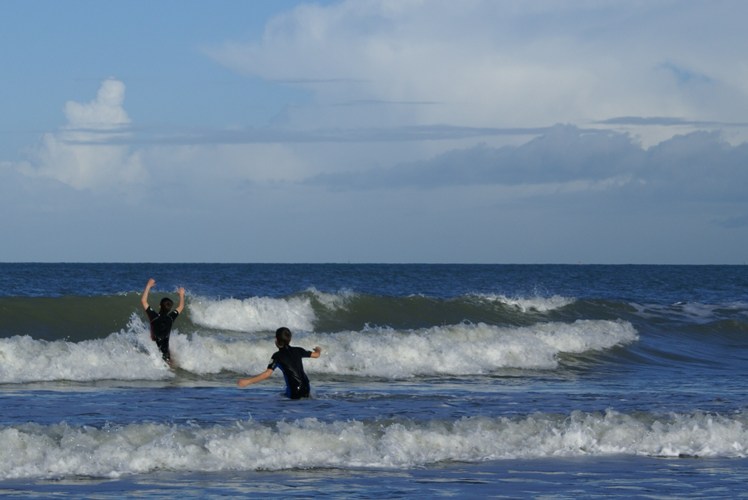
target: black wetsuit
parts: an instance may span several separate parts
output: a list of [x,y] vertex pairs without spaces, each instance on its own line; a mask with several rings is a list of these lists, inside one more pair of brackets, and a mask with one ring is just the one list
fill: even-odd
[[287,346],[274,353],[268,368],[274,370],[279,367],[283,373],[286,384],[286,396],[292,399],[298,399],[304,397],[309,397],[310,391],[310,385],[309,380],[304,371],[303,366],[302,359],[311,357],[311,352],[305,349],[298,347]]
[[150,321],[150,326],[152,335],[165,361],[170,361],[169,340],[171,329],[174,321],[180,313],[176,310],[172,310],[165,315],[161,315],[154,310],[150,306],[146,309],[146,313]]

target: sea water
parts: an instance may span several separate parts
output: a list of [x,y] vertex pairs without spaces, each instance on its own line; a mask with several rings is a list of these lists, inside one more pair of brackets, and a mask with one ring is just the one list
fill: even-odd
[[[731,498],[744,496],[748,471],[748,396],[748,266],[428,265],[0,264],[0,494],[10,497],[263,496],[366,498],[562,496],[566,497]],[[312,398],[298,401],[284,399],[282,374],[244,390],[236,387],[237,378],[264,371],[274,350],[274,330],[285,325],[294,332],[292,345],[323,348],[321,358],[304,360],[312,385]],[[152,304],[184,285],[188,304],[175,323],[170,346],[176,366],[171,370],[161,359],[140,306],[141,291],[150,276],[158,281],[150,297]]]

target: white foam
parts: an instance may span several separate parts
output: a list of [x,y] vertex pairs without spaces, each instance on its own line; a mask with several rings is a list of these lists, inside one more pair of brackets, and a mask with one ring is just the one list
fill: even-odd
[[723,317],[726,314],[748,316],[748,303],[736,301],[722,304],[711,304],[695,302],[680,302],[666,305],[660,304],[641,304],[633,303],[632,306],[636,308],[638,313],[644,317],[649,318],[663,316],[678,318],[692,323],[705,324]]
[[[570,324],[550,322],[526,327],[500,327],[481,323],[452,325],[405,331],[386,328],[367,328],[362,331],[327,333],[296,332],[292,344],[310,349],[319,344],[325,353],[320,359],[304,364],[308,372],[399,379],[425,375],[456,375],[489,374],[505,368],[532,369],[553,369],[557,367],[559,354],[601,350],[635,341],[638,337],[630,323],[619,321],[580,320]],[[136,380],[161,379],[174,376],[164,365],[141,317],[133,314],[127,330],[112,334],[106,338],[75,343],[64,341],[47,342],[25,337],[0,339],[0,383],[17,383],[58,380],[87,381],[105,379]],[[273,334],[227,338],[223,334],[195,333],[187,334],[175,329],[170,337],[170,349],[173,361],[179,368],[198,374],[214,374],[223,371],[254,373],[262,370],[268,363],[275,349]]]
[[274,335],[263,338],[253,337],[239,341],[199,334],[185,335],[175,332],[170,336],[170,350],[174,361],[179,368],[198,374],[214,374],[226,370],[241,373],[260,371],[265,368],[269,362],[273,353],[277,350],[274,344]]
[[630,415],[609,411],[605,413],[575,412],[569,415],[538,414],[521,417],[473,417],[450,421],[375,421],[371,422],[347,421],[323,422],[313,418],[272,424],[244,421],[222,426],[173,425],[144,423],[98,428],[74,427],[64,423],[48,426],[29,424],[0,428],[0,479],[40,477],[55,478],[71,476],[116,477],[159,470],[201,472],[245,470],[282,470],[298,468],[410,468],[450,461],[470,462],[524,458],[635,455],[662,457],[694,456],[703,457],[748,457],[748,422],[744,415],[723,416],[700,413],[659,416],[642,414]]
[[[501,327],[484,324],[462,324],[403,331],[386,328],[368,328],[364,330],[332,333],[295,333],[293,344],[309,349],[318,345],[322,347],[324,354],[320,359],[304,364],[309,373],[379,377],[399,379],[425,375],[456,375],[489,374],[501,369],[511,368],[528,369],[552,369],[558,367],[558,356],[563,353],[581,353],[586,351],[601,350],[635,341],[639,336],[628,322],[581,320],[573,323],[542,323],[527,327]],[[190,337],[173,333],[171,343],[172,356],[181,368],[197,373],[215,373],[225,370],[247,373],[259,372],[266,366],[275,350],[272,336],[220,340],[216,337],[194,334]]]
[[342,290],[337,293],[332,293],[322,292],[313,287],[306,290],[312,294],[319,303],[325,308],[333,311],[342,309],[347,306],[351,299],[357,297],[357,294],[351,290],[346,289]]
[[362,332],[344,332],[325,336],[311,335],[305,341],[311,345],[319,345],[325,348],[324,356],[314,363],[308,363],[308,371],[393,378],[445,374],[455,375],[488,374],[503,368],[538,369],[552,369],[558,367],[558,356],[562,353],[580,353],[592,350],[600,350],[635,341],[638,337],[633,327],[628,322],[580,320],[573,323],[542,323],[527,327],[500,327],[481,323],[452,325],[411,331],[399,331],[381,328],[368,329]]
[[162,360],[155,344],[150,339],[150,335],[142,321],[133,315],[126,329],[104,338],[77,342],[36,340],[28,336],[17,336],[9,338],[0,338],[0,383],[17,383],[58,380],[85,381],[108,379],[130,380],[163,379],[173,376]]
[[498,302],[516,308],[523,312],[547,312],[564,307],[574,303],[576,299],[556,295],[548,297],[508,297],[504,295],[483,294],[478,297],[491,302]]
[[236,299],[215,300],[200,298],[196,298],[190,302],[189,314],[192,321],[199,326],[215,329],[246,332],[274,331],[279,325],[283,325],[293,330],[310,330],[314,328],[315,315],[309,298],[303,297],[297,297],[286,299],[280,299],[265,297],[253,297],[242,300]]

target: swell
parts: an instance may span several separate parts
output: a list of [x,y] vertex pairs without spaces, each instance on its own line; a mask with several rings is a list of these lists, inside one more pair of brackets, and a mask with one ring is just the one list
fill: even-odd
[[76,341],[101,338],[126,326],[131,313],[140,308],[139,297],[134,294],[85,297],[73,296],[51,297],[0,297],[0,338],[22,335],[27,335],[37,339],[53,340],[62,339],[70,339]]
[[[366,342],[397,360],[399,352],[412,344],[425,343],[430,346],[424,355],[435,355],[451,341],[459,344],[463,357],[471,350],[468,339],[488,330],[491,342],[501,340],[504,358],[484,361],[481,373],[497,368],[556,368],[559,359],[575,363],[607,363],[661,366],[694,363],[714,366],[732,358],[737,362],[748,341],[748,307],[743,303],[710,305],[698,304],[644,305],[620,301],[560,297],[509,297],[501,295],[469,294],[445,299],[419,295],[401,297],[370,295],[346,291],[327,293],[311,289],[283,297],[215,298],[189,296],[186,311],[176,322],[171,344],[191,372],[244,371],[247,362],[224,356],[224,350],[244,346],[254,352],[263,352],[262,361],[270,355],[272,332],[280,325],[288,326],[301,338],[358,352],[349,342],[357,341],[363,351]],[[89,297],[30,298],[0,297],[0,338],[9,339],[5,349],[15,350],[15,344],[30,342],[41,357],[52,356],[60,340],[72,345],[87,342],[89,349],[101,350],[102,357],[112,356],[110,350],[124,348],[111,340],[124,335],[140,354],[151,348],[137,293]],[[541,355],[542,342],[532,344],[543,329],[572,331],[568,339],[584,343],[590,329],[603,336],[616,324],[628,325],[638,342],[627,339],[626,348],[582,351],[561,347]],[[522,338],[525,343],[515,356],[534,361],[509,363],[506,358],[512,346]],[[444,373],[464,373],[456,364]],[[404,372],[403,376],[419,375],[422,371]],[[339,373],[355,373],[352,367]]]
[[573,303],[573,299],[558,297],[511,298],[499,295],[469,294],[451,298],[438,298],[421,295],[414,295],[402,297],[379,296],[359,294],[322,294],[313,291],[305,293],[313,305],[317,318],[317,330],[334,331],[354,329],[361,329],[368,325],[387,326],[404,329],[424,328],[429,326],[460,323],[465,321],[489,323],[499,325],[528,325],[545,318],[552,319],[550,312],[566,307]]
[[[417,328],[468,321],[507,325],[528,325],[542,318],[554,309],[565,307],[574,300],[559,297],[543,298],[508,298],[501,296],[469,295],[445,299],[417,295],[401,297],[358,294],[352,292],[324,293],[312,289],[283,297],[213,298],[188,295],[186,310],[177,323],[183,331],[213,330],[239,332],[271,332],[283,324],[295,330],[314,331],[334,331],[359,330],[368,325],[389,326],[395,328]],[[124,294],[97,296],[30,297],[0,297],[0,337],[24,335],[47,340],[68,339],[76,341],[100,338],[125,327],[133,313],[141,314],[140,296],[137,292]]]

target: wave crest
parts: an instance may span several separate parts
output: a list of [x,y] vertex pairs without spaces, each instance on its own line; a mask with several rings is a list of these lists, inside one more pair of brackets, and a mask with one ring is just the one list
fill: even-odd
[[63,423],[48,426],[29,424],[0,428],[0,479],[79,476],[111,478],[160,470],[202,472],[245,470],[285,470],[299,468],[409,468],[449,461],[472,462],[523,458],[638,455],[658,457],[747,457],[748,423],[744,415],[727,416],[702,413],[660,415],[650,414],[624,414],[610,410],[604,413],[573,412],[569,415],[539,414],[517,417],[467,417],[452,421],[322,421],[312,418],[268,424],[254,421],[238,421],[231,425],[197,426],[144,423],[96,428],[88,426],[76,427]]
[[246,332],[274,331],[280,326],[286,326],[294,330],[310,330],[314,328],[315,315],[310,299],[306,297],[294,297],[286,299],[278,299],[266,297],[252,297],[243,300],[235,299],[214,300],[204,299],[193,300],[190,304],[190,318],[196,325],[208,328]]
[[[632,325],[623,321],[579,320],[573,323],[542,323],[526,327],[501,327],[484,323],[451,325],[411,330],[398,330],[385,327],[369,327],[359,331],[328,333],[299,333],[294,335],[294,344],[309,348],[318,345],[325,351],[323,358],[307,365],[307,372],[344,376],[382,377],[392,379],[434,375],[453,376],[491,374],[503,369],[555,369],[560,355],[597,351],[632,342],[639,337]],[[27,336],[0,339],[0,383],[63,380],[85,381],[113,379],[127,380],[168,378],[174,375],[162,361],[144,322],[134,313],[127,329],[102,339],[77,342],[35,340]],[[240,373],[254,372],[266,366],[275,348],[272,337],[211,335],[195,333],[188,335],[174,329],[170,342],[172,358],[180,369],[201,375],[230,371]]]

